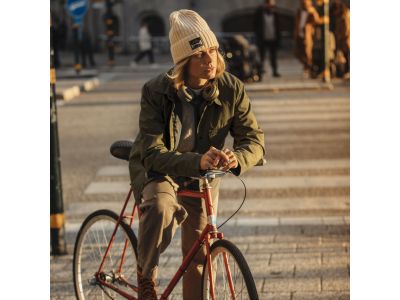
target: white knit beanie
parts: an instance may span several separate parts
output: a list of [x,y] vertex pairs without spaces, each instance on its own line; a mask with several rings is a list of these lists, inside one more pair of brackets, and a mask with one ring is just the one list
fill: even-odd
[[174,64],[176,64],[183,59],[199,51],[207,49],[211,47],[219,47],[219,44],[214,33],[213,33],[204,19],[197,13],[191,10],[182,9],[182,10],[172,12],[169,17],[170,23],[170,28],[169,37],[171,46],[170,48]]

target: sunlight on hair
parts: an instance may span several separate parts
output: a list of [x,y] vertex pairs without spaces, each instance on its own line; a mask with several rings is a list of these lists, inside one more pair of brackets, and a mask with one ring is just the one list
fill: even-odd
[[[187,78],[185,78],[186,76],[186,69],[187,65],[190,60],[190,56],[189,56],[176,64],[173,69],[171,74],[167,74],[167,76],[173,80],[175,89],[179,90],[184,84],[184,83]],[[216,74],[215,78],[217,78],[222,75],[225,70],[226,66],[225,61],[223,57],[219,51],[217,51],[217,61]]]

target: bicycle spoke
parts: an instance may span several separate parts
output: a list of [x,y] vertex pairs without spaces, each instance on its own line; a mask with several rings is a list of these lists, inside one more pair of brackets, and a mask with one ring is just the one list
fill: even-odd
[[[106,253],[108,246],[118,218],[116,214],[106,210],[101,210],[88,217],[78,235],[76,248],[74,252],[74,279],[77,298],[81,300],[94,299],[125,299],[115,290],[103,285],[94,278]],[[101,279],[112,285],[119,290],[129,293],[133,292],[132,286],[137,286],[135,273],[136,267],[136,255],[134,250],[137,243],[132,231],[128,226],[121,224],[116,232],[114,241],[106,257],[100,275]],[[124,274],[117,273],[126,241],[128,243],[126,248]],[[123,276],[124,281],[119,280],[118,276]]]
[[[103,229],[102,234],[103,232],[103,237],[104,243],[106,246],[107,248],[109,240],[109,238],[108,240],[105,234],[104,225],[103,223],[102,225]],[[113,265],[113,261],[110,253],[107,255],[110,257],[111,265]],[[111,236],[110,237],[111,239]],[[107,260],[107,257],[106,258]]]
[[[215,281],[214,285],[216,300],[235,299],[244,299],[249,300],[258,299],[257,291],[250,270],[238,248],[228,241],[224,240],[219,240],[212,245],[211,250],[211,257],[213,268],[213,272]],[[209,275],[203,270],[203,299],[210,299],[211,291],[209,286],[210,282]],[[208,264],[207,260],[203,268],[208,268]]]

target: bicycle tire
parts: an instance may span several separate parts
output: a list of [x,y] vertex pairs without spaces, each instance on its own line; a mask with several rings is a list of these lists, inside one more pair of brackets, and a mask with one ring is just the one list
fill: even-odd
[[[118,219],[118,215],[110,210],[98,210],[89,215],[84,221],[78,233],[75,244],[73,258],[73,278],[76,297],[80,300],[93,299],[127,299],[106,286],[101,286],[94,275],[97,272]],[[108,283],[111,283],[128,294],[134,293],[133,288],[125,284],[127,282],[132,286],[137,287],[137,276],[136,272],[137,260],[137,240],[133,231],[129,225],[124,222],[120,222],[113,244],[103,266],[104,275]],[[125,244],[127,238],[128,244],[122,271],[123,277],[115,276]],[[121,280],[122,277],[126,282]]]
[[[210,251],[213,269],[213,278],[215,294],[215,300],[228,299],[232,299],[229,283],[227,279],[227,275],[226,268],[224,268],[223,258],[222,254],[226,252],[227,256],[236,297],[236,299],[258,300],[259,299],[254,280],[248,265],[244,257],[238,248],[231,242],[227,240],[218,240],[212,244]],[[208,264],[207,257],[203,265],[202,280],[202,299],[211,299],[209,283]]]

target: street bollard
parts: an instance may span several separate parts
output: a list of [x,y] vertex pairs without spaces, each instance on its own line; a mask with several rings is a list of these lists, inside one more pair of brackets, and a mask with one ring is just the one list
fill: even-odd
[[67,254],[67,246],[65,238],[65,226],[63,202],[61,179],[61,173],[59,144],[57,119],[56,100],[56,90],[55,86],[56,80],[56,75],[54,65],[54,36],[53,27],[51,22],[50,33],[51,42],[50,57],[50,227],[51,255],[63,255]]

